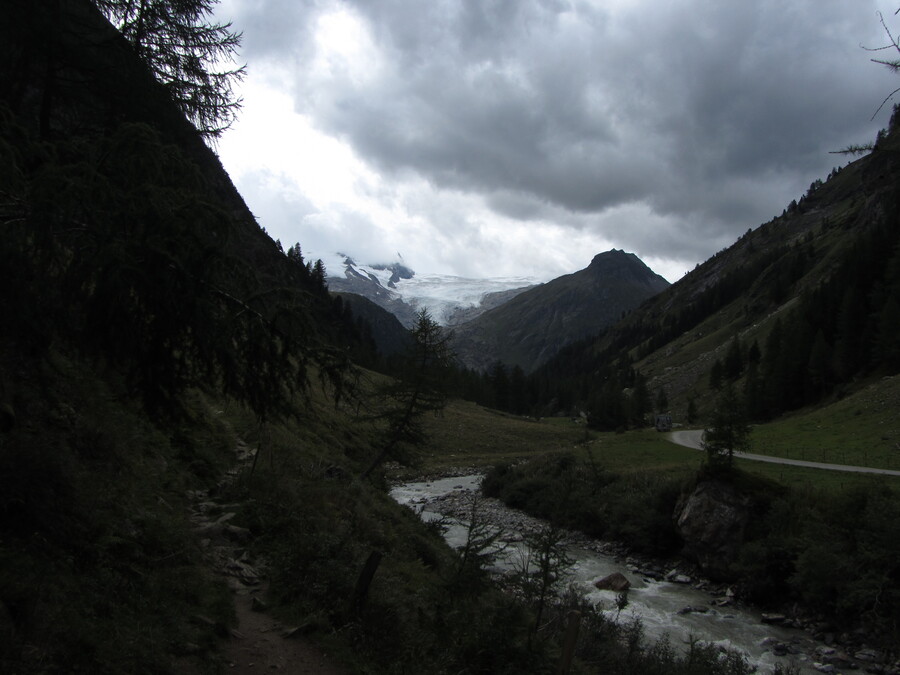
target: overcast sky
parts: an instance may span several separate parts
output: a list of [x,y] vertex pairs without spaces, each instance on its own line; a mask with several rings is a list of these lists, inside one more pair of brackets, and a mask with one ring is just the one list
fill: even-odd
[[217,146],[221,159],[260,223],[286,246],[298,241],[308,259],[343,251],[366,263],[393,261],[399,252],[414,271],[474,276],[530,276],[545,280],[586,267],[595,253],[617,247],[634,253],[672,282],[747,231],[781,213],[786,205],[847,158],[828,152],[871,139],[889,120],[890,104],[870,120],[884,97],[900,83],[864,49],[888,42],[876,12],[881,11],[895,34],[900,32],[896,0],[449,0],[222,0],[216,15],[244,33],[240,58],[248,64],[241,118]]

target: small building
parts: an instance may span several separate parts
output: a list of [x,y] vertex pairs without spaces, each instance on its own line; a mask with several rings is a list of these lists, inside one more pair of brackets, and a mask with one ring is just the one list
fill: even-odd
[[658,432],[667,432],[672,430],[672,419],[670,414],[657,414],[655,418],[655,427]]

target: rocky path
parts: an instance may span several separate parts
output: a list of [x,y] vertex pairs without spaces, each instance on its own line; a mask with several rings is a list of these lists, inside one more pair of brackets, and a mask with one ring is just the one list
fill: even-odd
[[[894,470],[866,467],[799,460],[749,453],[739,453],[735,457],[748,460],[836,471],[885,475],[900,476],[900,471]],[[668,440],[676,444],[699,450],[703,450],[702,443],[703,430],[683,430],[672,432],[667,435]]]
[[[221,653],[227,672],[239,675],[251,675],[263,672],[277,672],[304,675],[346,675],[347,671],[332,660],[321,649],[306,638],[301,629],[285,625],[269,614],[266,599],[267,582],[265,561],[254,558],[247,547],[251,538],[250,530],[231,524],[239,504],[223,503],[211,497],[208,490],[196,490],[189,493],[193,506],[190,516],[200,546],[208,563],[217,575],[224,577],[233,594],[237,624],[236,628],[216,627],[226,638]],[[236,448],[237,464],[220,482],[220,487],[224,487],[236,478],[252,458],[252,450],[240,442]],[[196,617],[200,621],[205,621],[204,617]]]

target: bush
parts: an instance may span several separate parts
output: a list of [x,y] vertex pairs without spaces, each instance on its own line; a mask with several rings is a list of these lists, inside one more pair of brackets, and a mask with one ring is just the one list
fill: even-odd
[[563,527],[580,531],[592,536],[619,539],[643,552],[662,555],[674,552],[680,543],[672,521],[672,514],[680,492],[680,481],[663,475],[645,474],[624,476],[598,471],[593,462],[580,460],[569,454],[538,458],[514,467],[500,466],[488,472],[483,483],[485,494],[499,498],[511,507],[521,509],[534,516],[551,520]]

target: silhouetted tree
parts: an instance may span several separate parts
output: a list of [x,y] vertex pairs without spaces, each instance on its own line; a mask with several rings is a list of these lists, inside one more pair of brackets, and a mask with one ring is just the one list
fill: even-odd
[[723,374],[726,379],[732,382],[740,377],[743,370],[743,361],[742,352],[738,336],[735,335],[730,344],[723,363]]
[[386,407],[378,416],[385,424],[377,455],[361,476],[366,478],[387,459],[407,460],[407,450],[421,446],[427,440],[421,419],[427,412],[437,412],[443,409],[445,402],[446,371],[452,360],[452,354],[449,347],[450,336],[433,320],[427,311],[423,309],[417,315],[416,321],[411,331],[412,343],[402,361],[399,377],[383,387],[378,393],[378,398],[387,402]]
[[491,406],[499,410],[509,410],[510,406],[510,381],[506,366],[501,361],[496,361],[490,369],[488,377],[492,394]]
[[510,374],[510,381],[509,385],[510,389],[510,412],[519,415],[525,414],[528,410],[529,404],[529,390],[527,378],[521,366],[515,365]]
[[761,352],[759,348],[758,342],[754,340],[747,352],[746,360],[748,365],[758,365],[761,359]]
[[629,419],[629,423],[639,428],[646,424],[645,416],[651,407],[649,390],[648,390],[645,377],[641,373],[636,373],[634,377],[634,386],[629,401],[630,412]]
[[687,411],[686,415],[688,424],[694,424],[698,419],[698,412],[695,399],[692,397],[688,399]]
[[668,408],[668,400],[666,392],[664,387],[660,387],[657,393],[656,402],[656,413],[665,413]]
[[811,347],[807,367],[808,377],[809,399],[817,400],[826,394],[832,384],[832,369],[833,353],[831,347],[827,342],[821,329],[817,331],[815,339]]
[[246,67],[232,68],[221,64],[230,64],[241,42],[241,34],[231,31],[231,23],[223,24],[208,21],[218,0],[93,0],[96,4],[129,42],[157,80],[166,88],[172,99],[205,137],[217,138],[232,125],[241,106],[241,99],[234,93],[234,85],[244,77]]
[[[900,54],[900,43],[897,38],[888,27],[885,22],[883,17],[879,12],[879,16],[883,28],[889,40],[889,43],[881,47],[870,49],[867,51],[894,51]],[[872,59],[873,62],[883,65],[895,73],[900,73],[900,59]],[[873,116],[873,118],[890,99],[900,91],[900,86],[887,95]],[[894,14],[900,14],[899,8]]]
[[750,448],[749,439],[750,429],[746,421],[746,416],[743,403],[731,383],[725,383],[715,405],[710,425],[704,434],[703,445],[711,468],[731,468],[733,461],[734,452],[745,452]]
[[317,259],[311,267],[310,276],[316,289],[320,290],[324,290],[327,285],[326,283],[327,277],[324,264],[321,259]]
[[722,384],[724,366],[721,359],[716,359],[711,368],[709,378],[710,387],[717,391],[721,388]]

